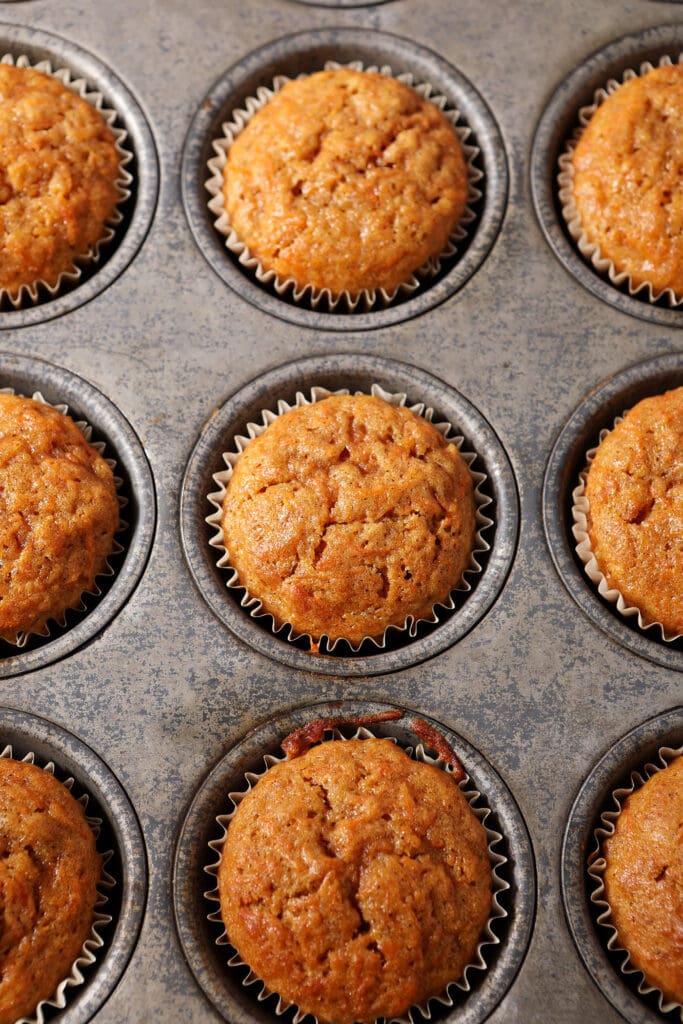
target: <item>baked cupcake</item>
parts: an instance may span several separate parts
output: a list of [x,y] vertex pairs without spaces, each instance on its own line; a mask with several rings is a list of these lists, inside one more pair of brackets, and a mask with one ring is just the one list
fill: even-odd
[[630,967],[642,972],[647,984],[662,992],[665,1001],[683,1006],[683,850],[681,824],[683,820],[683,757],[679,756],[662,770],[654,772],[644,784],[629,795],[615,821],[613,834],[602,845],[604,898],[609,907],[608,923],[616,930],[615,947],[627,950]]
[[653,299],[666,292],[673,303],[683,300],[683,134],[679,128],[683,117],[683,65],[665,64],[626,80],[605,98],[594,111],[571,154],[564,214],[582,250],[601,270],[604,263],[615,284],[627,279],[632,293],[648,285]]
[[95,846],[95,838],[80,804],[53,775],[32,764],[1,757],[0,762],[0,892],[2,896],[2,941],[0,945],[0,1024],[13,1024],[20,1019],[33,1016],[39,1003],[53,996],[61,982],[67,978],[91,934],[97,899],[97,885],[102,872],[102,862]]
[[221,912],[229,940],[254,973],[283,1000],[322,1020],[344,1024],[393,1017],[442,993],[449,983],[457,980],[474,957],[492,908],[492,874],[485,831],[452,777],[434,766],[414,761],[389,740],[331,740],[270,768],[240,801],[228,827],[217,875]]
[[643,625],[660,624],[666,637],[671,639],[683,633],[683,391],[682,387],[641,401],[603,438],[589,466],[585,485],[586,517],[589,546],[579,551],[585,561],[593,557],[609,588],[616,590],[626,606],[638,609]]
[[295,295],[306,289],[356,299],[362,292],[392,295],[431,259],[443,253],[450,236],[463,217],[468,199],[468,169],[462,146],[452,125],[437,106],[394,77],[374,72],[337,67],[287,82],[255,115],[231,143],[223,169],[223,201],[230,227],[264,271],[293,284]]
[[25,288],[35,297],[38,283],[54,290],[63,275],[75,270],[75,261],[92,256],[94,248],[103,240],[122,194],[118,181],[122,156],[111,129],[100,112],[55,77],[29,67],[0,63],[0,295],[4,293],[17,305]]
[[119,525],[119,506],[112,470],[106,461],[86,440],[72,419],[40,401],[9,394],[0,395],[0,637],[15,644],[22,634],[44,632],[49,619],[60,619],[67,610],[78,606],[82,593],[94,590],[96,577],[107,570],[107,559],[114,546],[114,534]]
[[469,566],[475,539],[475,503],[471,473],[455,445],[447,442],[436,427],[404,406],[395,406],[374,395],[334,395],[312,404],[299,406],[274,419],[262,434],[249,442],[237,459],[223,499],[220,520],[223,547],[241,585],[273,619],[277,628],[288,623],[296,633],[359,644],[365,638],[382,636],[389,626],[405,627],[407,619],[431,618],[435,604],[445,602]]

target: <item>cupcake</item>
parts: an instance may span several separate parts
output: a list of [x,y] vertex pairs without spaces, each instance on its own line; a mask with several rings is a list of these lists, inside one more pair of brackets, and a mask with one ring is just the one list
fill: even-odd
[[107,570],[107,559],[114,546],[114,534],[119,525],[119,505],[112,471],[108,463],[86,440],[71,418],[42,402],[10,394],[0,394],[0,637],[16,644],[21,634],[46,632],[49,619],[60,619],[68,609],[78,607],[82,593],[94,590],[96,577]]
[[263,271],[293,284],[295,296],[307,289],[336,298],[344,294],[354,301],[363,293],[374,295],[378,290],[390,297],[432,258],[442,254],[466,210],[468,195],[468,169],[462,146],[453,126],[436,105],[396,78],[371,71],[335,67],[287,82],[249,121],[229,147],[223,170],[223,202],[229,225]]
[[0,62],[0,295],[5,293],[16,306],[26,289],[36,299],[38,283],[54,292],[64,274],[73,273],[75,261],[91,257],[98,244],[107,236],[107,224],[116,219],[116,206],[125,196],[118,183],[123,155],[106,120],[98,110],[55,77],[32,68]]
[[102,860],[95,846],[95,838],[80,804],[54,776],[33,764],[0,757],[0,893],[2,897],[2,941],[0,945],[0,1024],[11,1024],[34,1015],[39,1003],[54,996],[61,983],[68,978],[87,941],[91,937],[98,897],[96,888],[102,873]]
[[627,77],[623,84],[609,83],[604,100],[596,107],[578,141],[561,161],[563,212],[582,252],[601,270],[606,270],[615,284],[627,279],[632,294],[647,286],[653,300],[665,293],[672,304],[683,300],[683,134],[680,129],[683,112],[683,66],[666,63],[639,76]]
[[605,919],[616,931],[613,947],[627,951],[629,968],[642,972],[647,985],[661,992],[665,1003],[673,1003],[683,1010],[683,847],[682,843],[683,801],[683,757],[679,756],[665,768],[654,772],[641,787],[631,792],[616,817],[612,834],[602,843],[603,867],[600,863],[604,892],[600,898],[610,907]]
[[599,578],[604,576],[608,588],[616,591],[625,607],[638,609],[642,625],[660,624],[667,640],[683,634],[683,391],[683,387],[642,400],[603,438],[590,463],[585,484],[586,512],[583,504],[575,505],[575,518],[586,515],[587,539],[580,520],[575,536],[580,539],[579,554],[587,563],[587,571],[595,578],[592,558],[596,563]]
[[442,994],[449,983],[457,980],[474,957],[492,910],[493,881],[486,832],[451,775],[434,766],[413,760],[390,740],[371,739],[329,740],[293,758],[275,763],[241,799],[227,829],[217,873],[220,908],[229,941],[258,978],[284,1001],[325,1021],[343,1024],[393,1017]]
[[375,395],[337,395],[296,407],[272,420],[264,432],[250,441],[236,461],[223,498],[220,522],[223,544],[240,584],[274,621],[277,628],[287,623],[296,633],[359,645],[365,638],[381,637],[389,626],[406,628],[406,621],[432,617],[435,604],[445,602],[470,565],[475,539],[475,504],[472,475],[455,445],[447,442],[434,425],[404,406],[395,406]]

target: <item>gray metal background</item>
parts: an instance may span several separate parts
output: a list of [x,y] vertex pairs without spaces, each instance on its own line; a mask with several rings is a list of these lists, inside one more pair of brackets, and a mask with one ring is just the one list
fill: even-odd
[[[526,962],[490,1021],[594,1024],[621,1020],[581,965],[563,916],[559,871],[562,834],[574,796],[594,763],[629,729],[681,702],[682,675],[634,655],[603,634],[580,612],[555,572],[544,538],[541,514],[542,477],[554,440],[576,406],[604,378],[652,355],[683,351],[683,338],[675,327],[650,324],[604,304],[570,277],[546,244],[533,212],[529,188],[529,153],[535,125],[555,86],[594,50],[625,33],[683,19],[679,6],[647,0],[613,0],[608,4],[538,0],[399,0],[372,7],[335,9],[279,0],[90,0],[28,0],[0,5],[0,19],[53,32],[77,43],[109,65],[130,89],[149,119],[161,163],[159,206],[148,238],[121,277],[88,304],[47,323],[4,330],[0,348],[48,359],[91,380],[121,409],[143,441],[157,487],[159,527],[143,579],[123,610],[90,645],[53,666],[1,682],[0,703],[37,713],[71,729],[106,761],[128,792],[141,822],[149,859],[149,899],[139,942],[119,987],[94,1019],[101,1023],[218,1021],[183,960],[174,928],[170,887],[174,839],[192,798],[210,768],[252,727],[292,706],[335,697],[370,698],[407,705],[442,721],[466,737],[497,769],[517,799],[536,847],[539,893],[537,920]],[[517,556],[501,598],[460,643],[421,665],[364,680],[343,680],[290,670],[243,645],[215,618],[195,589],[182,554],[178,522],[179,485],[192,447],[213,409],[258,373],[299,357],[347,351],[392,357],[428,369],[462,392],[496,429],[514,466],[521,498],[521,529]],[[494,248],[477,273],[454,297],[419,318],[368,333],[325,333],[277,320],[232,293],[209,267],[193,240],[182,209],[179,172],[183,140],[198,105],[218,76],[247,53],[285,33],[337,25],[385,29],[431,47],[471,80],[491,108],[505,139],[511,178],[507,214]]]

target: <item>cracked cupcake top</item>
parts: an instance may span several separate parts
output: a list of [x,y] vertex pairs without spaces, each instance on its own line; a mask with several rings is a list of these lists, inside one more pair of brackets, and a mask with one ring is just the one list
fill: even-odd
[[322,71],[287,83],[251,120],[230,147],[224,170],[224,201],[231,226],[266,270],[274,270],[281,279],[293,279],[299,287],[329,288],[334,296],[346,291],[355,296],[365,289],[395,290],[432,256],[440,255],[464,211],[468,192],[467,167],[456,132],[438,108],[407,85],[379,73],[342,69]]
[[389,625],[403,626],[407,616],[429,617],[436,603],[444,601],[469,564],[475,536],[475,508],[472,477],[460,453],[433,425],[404,407],[395,407],[375,396],[333,396],[282,415],[247,446],[237,462],[224,499],[221,527],[230,562],[251,596],[258,598],[279,626],[286,623],[317,640],[322,636],[358,643],[365,638],[381,636]]
[[647,982],[662,991],[667,999],[683,1004],[683,757],[679,757],[663,770],[655,772],[643,785],[629,796],[615,824],[615,832],[602,844],[606,867],[604,872],[605,898],[610,905],[611,921],[617,931],[618,945],[628,951],[632,965],[643,972]]
[[39,1002],[53,996],[58,986],[70,973],[73,964],[90,934],[97,895],[96,887],[101,875],[101,859],[96,850],[94,835],[85,818],[83,808],[62,784],[49,773],[34,765],[0,757],[0,1024],[12,1024],[21,1018],[32,1016]]
[[345,1024],[396,1015],[438,993],[459,977],[473,957],[492,907],[492,875],[485,831],[453,779],[441,769],[412,760],[390,740],[325,741],[300,757],[273,765],[239,804],[227,831],[218,873],[221,910],[228,936],[240,955],[271,991],[322,1020]]
[[113,215],[119,196],[116,184],[121,159],[112,133],[99,111],[54,77],[29,68],[0,64],[0,287],[16,297],[22,286],[44,281],[53,287],[61,274],[73,269],[74,259],[87,255],[91,246],[103,238],[106,221]]
[[621,422],[601,442],[588,472],[585,492],[589,505],[588,522],[591,545],[600,569],[610,585],[621,593],[627,603],[639,609],[646,623],[660,622],[671,633],[683,633],[683,391],[683,387],[645,399],[632,408]]

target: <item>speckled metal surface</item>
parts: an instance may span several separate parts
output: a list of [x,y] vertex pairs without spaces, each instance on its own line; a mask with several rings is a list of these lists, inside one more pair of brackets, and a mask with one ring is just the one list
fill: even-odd
[[[563,267],[544,237],[531,199],[532,143],[539,119],[557,88],[594,52],[622,37],[672,23],[683,27],[682,7],[652,0],[618,0],[599,6],[587,0],[459,0],[400,0],[366,7],[318,6],[285,0],[145,0],[59,0],[23,0],[0,4],[0,21],[57,35],[95,57],[133,96],[151,132],[160,171],[158,199],[151,227],[128,265],[89,301],[38,324],[5,319],[0,348],[23,357],[41,357],[90,381],[119,409],[140,439],[152,470],[158,506],[157,530],[144,575],[122,608],[92,640],[58,662],[0,682],[0,701],[65,726],[101,756],[126,790],[140,821],[149,860],[149,892],[139,941],[117,987],[93,1018],[100,1024],[157,1020],[195,1024],[220,1020],[185,963],[174,924],[171,883],[175,840],[188,808],[207,774],[250,729],[315,700],[350,699],[399,703],[434,718],[462,736],[490,763],[514,795],[532,839],[538,872],[538,908],[527,956],[489,1021],[612,1024],[622,1019],[583,966],[567,926],[561,898],[560,857],[562,837],[574,798],[592,768],[625,732],[681,703],[683,676],[674,667],[644,658],[598,628],[578,607],[555,570],[544,534],[541,501],[544,473],[555,440],[575,409],[601,382],[646,359],[670,354],[683,364],[683,312],[656,323],[604,302]],[[497,433],[512,464],[520,499],[520,532],[514,562],[498,600],[466,635],[422,664],[353,680],[284,666],[241,642],[212,614],[193,582],[180,546],[179,507],[181,482],[191,451],[216,409],[257,375],[306,357],[356,352],[401,361],[434,374],[466,397]],[[417,317],[369,330],[338,330],[291,323],[246,301],[214,273],[196,244],[183,209],[180,174],[184,140],[203,100],[230,67],[283,35],[338,26],[391,33],[431,50],[468,80],[484,100],[501,132],[510,178],[504,223],[488,255],[459,291]]]

